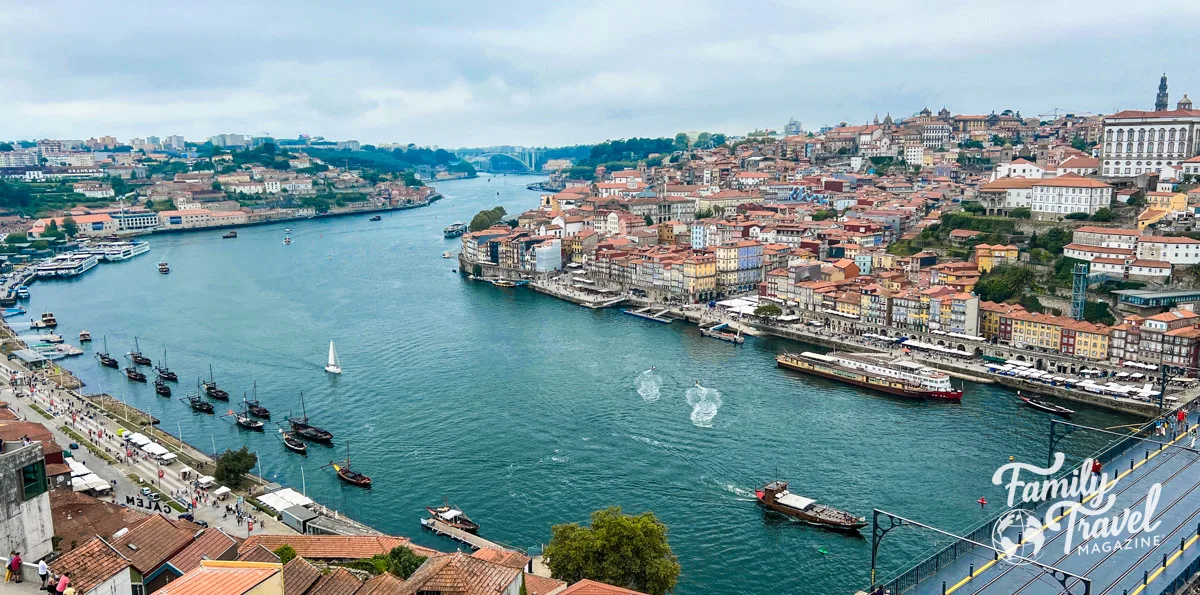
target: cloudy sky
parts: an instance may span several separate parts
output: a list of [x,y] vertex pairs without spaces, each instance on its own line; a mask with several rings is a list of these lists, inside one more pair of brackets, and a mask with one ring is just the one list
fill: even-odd
[[1011,108],[1032,116],[1058,107],[1079,112],[1151,107],[1160,72],[1170,76],[1172,104],[1186,91],[1200,101],[1200,71],[1194,64],[1198,3],[1194,0],[976,1],[839,0],[835,2],[676,0],[382,2],[125,2],[0,0],[0,139],[184,134],[190,141],[223,132],[292,137],[301,133],[368,142],[411,142],[448,147],[512,144],[560,145],[697,130],[742,134],[757,128],[781,128],[790,116],[810,127],[945,106],[957,113],[983,113]]

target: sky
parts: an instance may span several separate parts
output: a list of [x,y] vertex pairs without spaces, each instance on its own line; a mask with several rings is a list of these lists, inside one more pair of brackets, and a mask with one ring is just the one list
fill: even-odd
[[810,130],[824,125],[914,114],[923,107],[975,114],[1014,109],[1029,117],[1059,108],[1078,113],[1152,108],[1159,76],[1168,73],[1172,106],[1185,91],[1200,101],[1200,72],[1192,60],[1200,3],[1194,0],[976,1],[853,0],[817,1],[612,0],[543,2],[463,0],[440,2],[258,2],[0,1],[0,139],[183,136],[192,141],[226,132],[292,138],[300,134],[373,143],[397,142],[450,147],[505,145],[557,146],[701,130],[737,135],[758,129],[780,129],[793,117]]

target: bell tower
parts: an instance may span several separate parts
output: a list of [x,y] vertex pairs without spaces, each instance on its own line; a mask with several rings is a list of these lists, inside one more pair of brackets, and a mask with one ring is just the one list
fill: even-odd
[[1168,95],[1167,78],[1165,72],[1161,77],[1155,104],[1155,111],[1166,111],[1168,108]]

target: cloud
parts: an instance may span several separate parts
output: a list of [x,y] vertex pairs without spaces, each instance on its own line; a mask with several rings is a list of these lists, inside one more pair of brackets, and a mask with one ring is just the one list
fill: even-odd
[[[0,1],[0,135],[14,138],[181,135],[198,140],[224,131],[287,136],[305,133],[372,142],[411,142],[449,146],[501,144],[570,144],[633,136],[671,135],[680,130],[718,130],[733,134],[780,125],[795,116],[809,126],[870,119],[875,113],[910,114],[927,105],[972,114],[1014,108],[1031,115],[1054,107],[1095,112],[1146,106],[1152,101],[1158,74],[1190,51],[1188,24],[1200,15],[1200,3],[1174,0],[1130,4],[1113,0],[984,3],[899,2],[880,0],[721,2],[714,0],[615,1],[604,3],[481,2],[435,3],[211,2],[187,4],[148,2],[107,4],[69,0],[52,5]],[[1199,95],[1200,74],[1180,69],[1170,73],[1173,99],[1190,90]]]

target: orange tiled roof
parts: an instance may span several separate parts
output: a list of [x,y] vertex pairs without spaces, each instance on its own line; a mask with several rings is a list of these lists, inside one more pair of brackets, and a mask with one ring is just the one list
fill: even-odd
[[139,572],[148,573],[176,554],[191,542],[194,535],[192,531],[178,527],[164,517],[152,514],[148,519],[113,542],[113,547],[130,561]]
[[323,559],[362,559],[389,552],[396,547],[403,546],[410,547],[416,553],[423,555],[434,550],[412,545],[410,540],[402,537],[377,536],[291,535],[256,535],[248,538],[242,546],[242,549],[260,545],[272,551],[284,545],[290,545],[296,552],[298,556],[316,560]]
[[307,591],[306,595],[354,595],[363,584],[357,577],[344,568],[338,568],[334,571],[320,577],[312,587]]
[[471,553],[473,557],[509,567],[518,569],[525,568],[531,558],[524,554],[514,551],[490,549],[491,548],[483,548]]
[[499,565],[458,552],[453,554],[427,560],[404,584],[403,595],[412,595],[419,592],[433,591],[448,595],[492,595],[502,591],[522,575],[520,570]]
[[278,563],[280,561],[278,556],[260,545],[257,545],[250,548],[242,548],[239,552],[236,559],[239,561],[266,562]]
[[68,551],[87,542],[96,535],[109,539],[118,530],[131,527],[150,516],[132,509],[99,500],[81,493],[64,490],[50,490],[51,515],[55,534],[63,538],[60,544],[60,551]]
[[280,572],[279,567],[203,567],[188,573],[159,590],[164,595],[211,595],[215,594],[230,595],[240,595],[248,592]]
[[398,577],[389,573],[385,573],[374,577],[365,582],[355,595],[398,595],[403,591],[404,581]]
[[237,543],[234,539],[216,528],[204,529],[203,534],[169,560],[170,564],[183,573],[187,573],[199,567],[202,559],[219,559],[232,550],[236,551]]
[[1085,177],[1072,173],[1068,173],[1054,178],[1036,180],[1033,186],[1057,187],[1086,188],[1111,188],[1111,186],[1101,181]]
[[546,595],[559,592],[567,586],[566,582],[551,578],[543,577],[529,573],[525,573],[524,577],[526,592],[530,595]]
[[132,565],[130,561],[98,536],[93,539],[69,552],[49,564],[49,568],[56,573],[70,572],[71,576],[71,585],[80,593],[85,593]]
[[302,557],[296,557],[283,566],[285,595],[304,595],[315,582],[322,576],[321,571]]
[[595,581],[584,579],[570,586],[558,595],[646,595],[646,594],[628,589],[618,587]]

